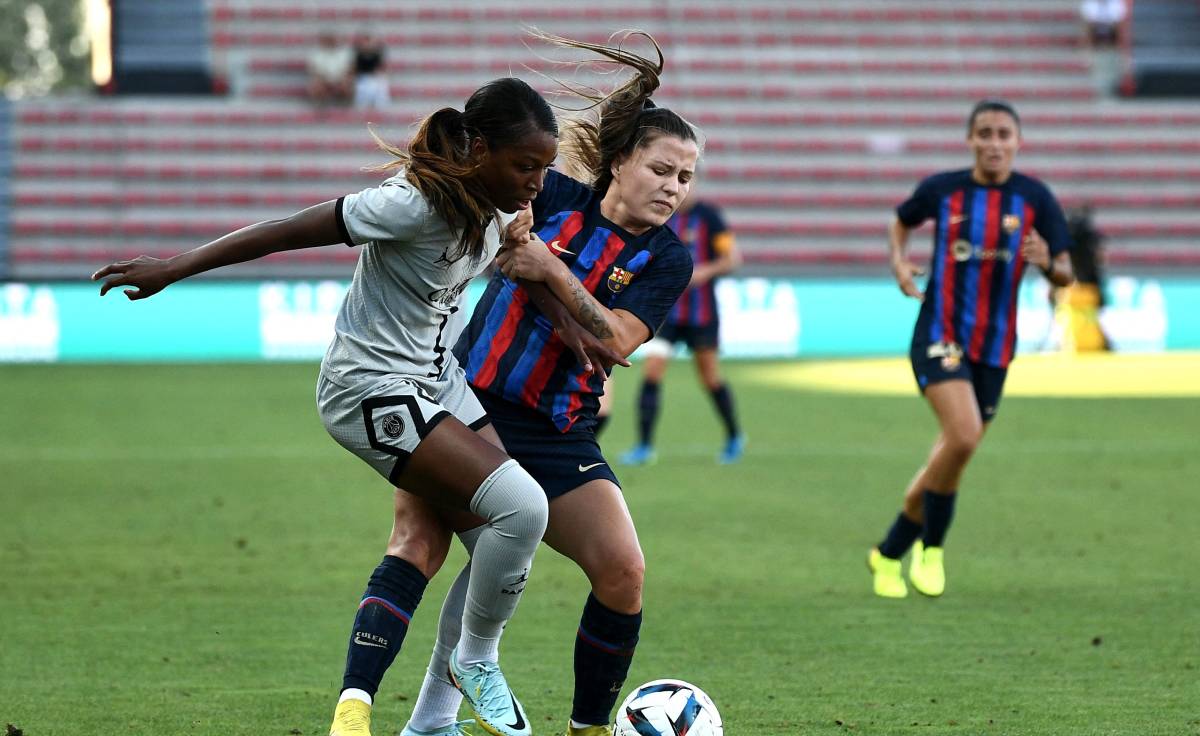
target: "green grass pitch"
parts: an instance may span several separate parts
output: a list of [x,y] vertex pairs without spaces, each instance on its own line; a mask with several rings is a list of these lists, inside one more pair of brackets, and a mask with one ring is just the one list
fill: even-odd
[[[648,559],[645,625],[628,686],[659,677],[688,678],[707,690],[722,710],[730,736],[812,734],[1200,734],[1200,399],[1061,400],[1008,398],[968,473],[947,548],[948,592],[941,600],[882,601],[871,596],[864,557],[895,514],[903,487],[927,452],[935,423],[918,397],[864,397],[782,390],[755,384],[752,364],[727,369],[751,440],[740,466],[715,467],[718,425],[688,366],[678,363],[667,382],[658,466],[620,472]],[[366,578],[381,555],[390,524],[389,488],[325,435],[312,403],[316,365],[202,366],[73,366],[0,367],[0,719],[32,736],[134,734],[325,734],[340,679],[348,629]],[[569,711],[573,637],[587,585],[571,564],[543,548],[521,607],[504,640],[501,659],[539,734],[559,733]],[[374,711],[376,734],[395,734],[406,721],[427,660],[441,596],[463,558],[458,550],[432,584]],[[618,376],[618,413],[604,443],[613,460],[631,442],[636,374],[626,370]]]

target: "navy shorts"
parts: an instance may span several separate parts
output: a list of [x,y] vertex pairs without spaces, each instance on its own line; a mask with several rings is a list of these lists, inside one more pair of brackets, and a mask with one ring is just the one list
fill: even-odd
[[548,417],[528,407],[501,399],[487,392],[475,389],[476,395],[486,411],[509,456],[517,461],[543,488],[548,498],[552,500],[592,480],[606,479],[620,487],[618,479],[604,457],[591,429],[573,429],[565,433],[559,431]]
[[909,353],[915,378],[922,393],[930,385],[952,379],[968,380],[972,385],[983,422],[990,422],[995,416],[1008,369],[991,366],[970,360],[963,355],[960,347],[952,343],[940,343],[914,342]]
[[664,323],[655,337],[673,343],[684,342],[690,350],[709,348],[718,349],[719,343],[719,322],[715,321],[707,325],[684,325],[669,323]]

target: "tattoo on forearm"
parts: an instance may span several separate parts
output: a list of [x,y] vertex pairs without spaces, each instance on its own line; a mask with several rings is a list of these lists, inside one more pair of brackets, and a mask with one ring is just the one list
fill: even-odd
[[592,296],[583,288],[581,283],[574,276],[570,276],[567,285],[578,312],[581,325],[595,336],[601,339],[608,339],[614,336],[609,325]]

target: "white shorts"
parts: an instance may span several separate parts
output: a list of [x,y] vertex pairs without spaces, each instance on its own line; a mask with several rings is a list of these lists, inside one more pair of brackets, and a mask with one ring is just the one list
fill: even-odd
[[319,377],[316,396],[319,413],[328,432],[338,443],[365,461],[394,486],[416,446],[442,421],[452,416],[475,431],[490,423],[487,415],[467,383],[462,368],[454,368],[440,379],[400,375],[384,375],[373,381],[358,383],[348,387],[331,381],[324,372]]

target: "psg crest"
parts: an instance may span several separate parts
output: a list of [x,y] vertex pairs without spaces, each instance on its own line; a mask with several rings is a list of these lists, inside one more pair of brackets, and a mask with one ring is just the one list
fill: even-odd
[[404,423],[402,418],[397,414],[393,413],[384,419],[382,423],[382,427],[385,434],[389,437],[394,439],[399,437],[403,434],[404,428]]

